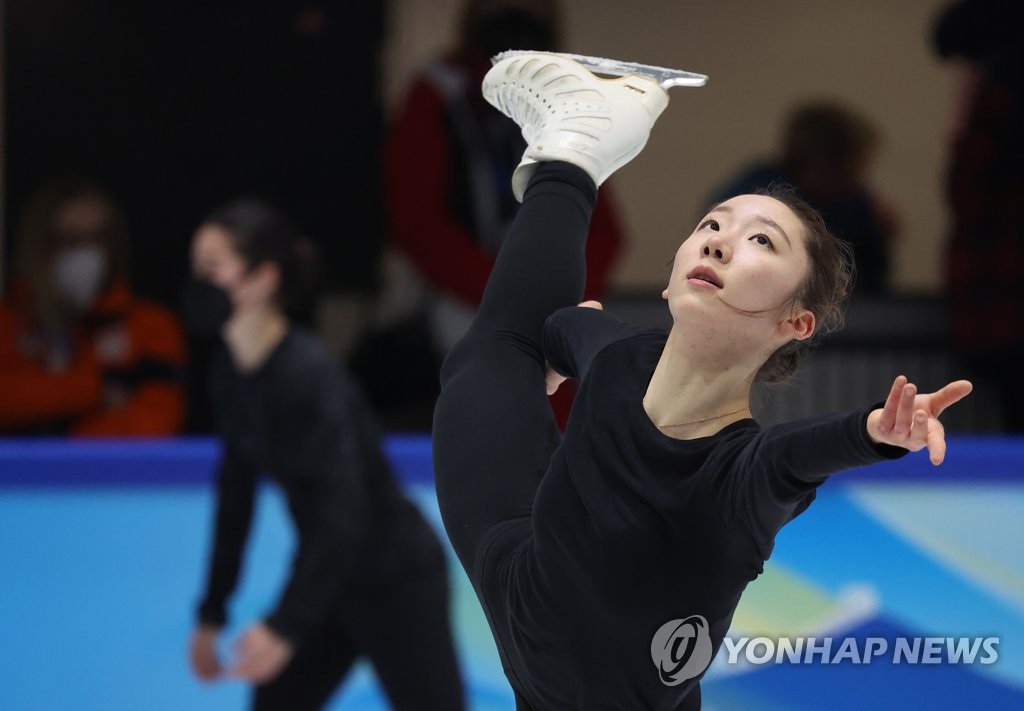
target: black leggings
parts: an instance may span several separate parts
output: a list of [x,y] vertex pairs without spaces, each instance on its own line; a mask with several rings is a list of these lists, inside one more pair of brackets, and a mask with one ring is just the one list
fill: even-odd
[[449,592],[446,566],[439,564],[430,570],[380,589],[352,595],[332,619],[321,627],[315,636],[300,647],[287,667],[274,680],[253,689],[251,708],[255,711],[316,711],[324,706],[348,674],[354,662],[362,655],[370,662],[392,708],[398,711],[459,711],[464,707],[463,690],[449,624]]
[[585,245],[597,190],[591,178],[577,166],[558,162],[540,164],[494,265],[478,312],[466,336],[452,349],[441,370],[441,387],[433,422],[433,455],[438,499],[443,522],[455,550],[479,594],[481,548],[495,528],[508,521],[529,519],[535,493],[561,438],[545,393],[545,361],[541,346],[542,325],[554,310],[579,303],[585,284]]

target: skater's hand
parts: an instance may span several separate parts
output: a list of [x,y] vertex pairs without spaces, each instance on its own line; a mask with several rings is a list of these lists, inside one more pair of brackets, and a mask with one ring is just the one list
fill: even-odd
[[194,673],[201,681],[213,681],[221,675],[223,670],[217,655],[216,646],[219,633],[219,628],[201,624],[193,633],[190,644],[190,661]]
[[945,409],[970,393],[973,387],[969,381],[959,380],[948,384],[934,393],[918,395],[916,386],[901,375],[896,378],[884,406],[871,412],[867,420],[867,432],[872,441],[902,447],[911,451],[918,451],[927,447],[932,465],[940,465],[944,459],[946,448],[944,428],[937,418]]
[[[556,371],[551,367],[547,367],[546,372],[546,392],[549,396],[554,395],[558,388],[567,378]],[[579,307],[592,308],[592,309],[603,310],[603,306],[599,301],[589,300],[578,304]]]
[[231,674],[257,684],[265,683],[275,678],[290,662],[294,654],[293,645],[286,639],[276,633],[264,624],[258,623],[247,629],[236,645],[238,660],[232,669]]

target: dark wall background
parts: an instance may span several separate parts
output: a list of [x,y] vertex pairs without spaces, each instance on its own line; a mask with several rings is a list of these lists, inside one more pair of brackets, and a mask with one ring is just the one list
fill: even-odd
[[379,94],[379,52],[384,33],[385,3],[297,2],[292,1],[139,3],[120,0],[17,0],[7,3],[4,27],[6,94],[4,102],[7,157],[7,257],[13,256],[17,219],[28,195],[42,180],[67,171],[95,176],[122,202],[130,220],[136,290],[173,304],[187,264],[187,245],[197,222],[213,206],[240,193],[268,198],[285,208],[322,248],[325,285],[336,290],[364,290],[373,286],[381,243],[378,155],[382,124]]

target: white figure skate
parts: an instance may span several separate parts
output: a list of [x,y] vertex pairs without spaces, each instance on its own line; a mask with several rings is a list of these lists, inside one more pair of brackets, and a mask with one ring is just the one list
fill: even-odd
[[584,169],[599,186],[614,172],[634,158],[643,149],[655,121],[668,104],[667,89],[674,86],[703,86],[707,76],[683,71],[595,57],[530,51],[508,51],[493,57],[494,65],[483,80],[483,94],[486,100],[520,125],[528,146],[512,180],[514,194],[520,202],[537,162],[559,160],[571,163]]

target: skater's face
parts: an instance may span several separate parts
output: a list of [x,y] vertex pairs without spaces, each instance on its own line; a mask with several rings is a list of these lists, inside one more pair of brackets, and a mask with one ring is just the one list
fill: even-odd
[[742,195],[719,204],[700,220],[696,228],[677,250],[668,286],[663,293],[676,322],[700,322],[756,336],[761,332],[771,341],[780,341],[774,347],[794,338],[800,340],[810,336],[814,327],[814,316],[797,302],[796,296],[808,272],[809,259],[805,243],[805,230],[799,218],[783,203],[771,197],[756,195]]
[[251,269],[243,257],[236,251],[231,233],[224,228],[214,224],[205,224],[198,229],[192,244],[191,262],[194,276],[212,283],[227,292],[231,299],[234,312],[253,307],[265,307],[272,303],[277,286],[278,276],[275,265],[268,262]]

